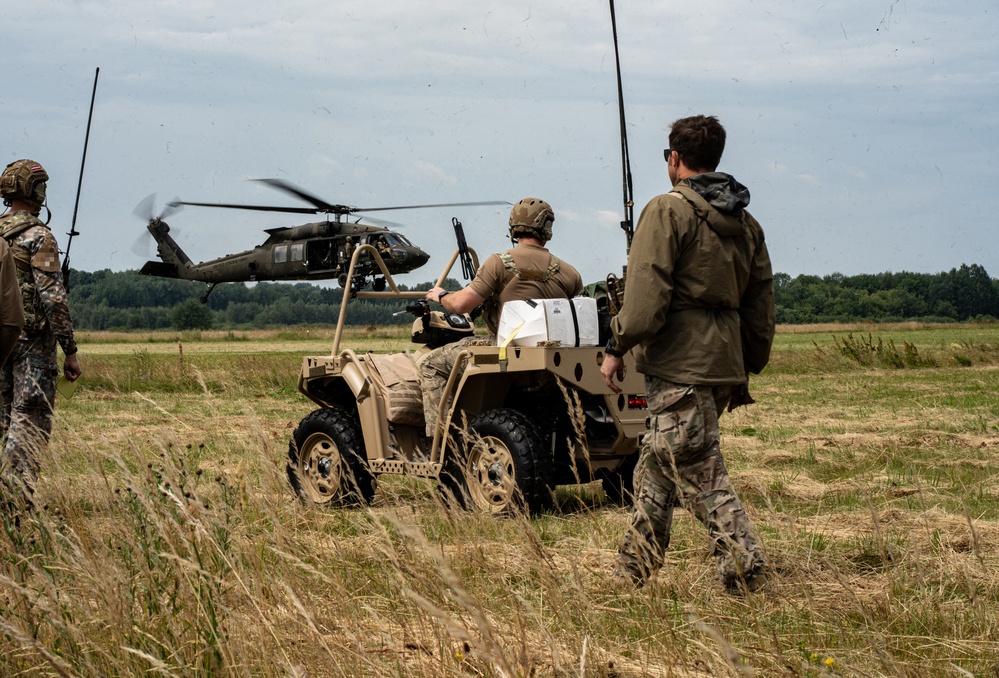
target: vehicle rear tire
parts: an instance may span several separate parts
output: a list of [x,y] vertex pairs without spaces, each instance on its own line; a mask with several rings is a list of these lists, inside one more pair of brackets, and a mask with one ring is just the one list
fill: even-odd
[[368,504],[376,492],[374,478],[367,466],[364,444],[356,417],[344,409],[336,406],[313,411],[302,420],[294,432],[289,446],[287,471],[290,484],[304,504],[351,506]]
[[[553,461],[549,449],[541,443],[532,420],[519,411],[504,408],[483,412],[470,423],[468,435],[463,444],[464,459],[451,465],[444,463],[449,475],[442,469],[442,482],[453,483],[458,486],[448,488],[458,501],[467,501],[469,508],[497,515],[507,515],[519,509],[531,514],[541,513],[552,506]],[[453,472],[456,466],[461,472]]]

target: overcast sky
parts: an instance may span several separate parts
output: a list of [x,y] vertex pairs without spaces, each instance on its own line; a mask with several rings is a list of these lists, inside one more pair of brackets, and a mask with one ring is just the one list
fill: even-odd
[[[53,229],[63,249],[71,221],[95,67],[101,71],[71,262],[77,270],[136,269],[145,261],[131,250],[144,225],[131,211],[144,198],[299,205],[293,199],[247,179],[278,176],[330,201],[364,207],[542,197],[556,209],[554,252],[579,268],[590,283],[625,264],[620,144],[612,36],[607,0],[449,2],[442,0],[287,0],[275,4],[238,0],[36,0],[5,11],[3,74],[0,79],[0,159],[34,158],[48,169]],[[693,3],[617,0],[617,13],[636,210],[668,187],[662,152],[673,119],[699,113],[718,115],[730,135],[721,167],[751,189],[751,210],[765,229],[775,270],[795,275],[895,271],[938,272],[977,263],[999,278],[995,198],[999,184],[999,19],[994,0],[839,0],[835,2],[715,0]],[[508,208],[480,207],[378,214],[405,224],[404,234],[431,254],[430,264],[401,282],[435,279],[454,246],[450,217],[463,221],[469,243],[482,255],[505,248]],[[261,229],[311,220],[293,215],[187,208],[169,219],[178,241],[195,262],[248,249],[265,240]]]

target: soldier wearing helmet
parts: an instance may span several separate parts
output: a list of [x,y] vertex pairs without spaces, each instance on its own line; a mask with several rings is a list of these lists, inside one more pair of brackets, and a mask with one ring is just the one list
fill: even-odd
[[[512,207],[509,222],[509,236],[514,247],[504,252],[491,254],[480,267],[471,283],[460,291],[450,293],[441,287],[434,287],[426,293],[425,300],[440,303],[448,312],[464,314],[482,305],[484,319],[491,335],[495,337],[503,304],[507,301],[555,298],[571,298],[581,294],[583,288],[581,276],[575,268],[551,254],[544,246],[553,236],[552,226],[555,219],[554,211],[548,203],[537,198],[525,198]],[[420,363],[421,380],[428,437],[432,436],[436,423],[437,406],[457,354],[470,342],[482,337],[472,337],[432,350]]]
[[24,326],[13,352],[0,368],[0,433],[5,433],[4,462],[7,468],[17,472],[29,496],[39,467],[38,453],[46,448],[51,431],[55,390],[58,375],[57,343],[66,355],[62,371],[68,380],[75,381],[81,373],[65,287],[61,277],[58,246],[48,226],[37,217],[45,204],[48,175],[40,164],[26,158],[9,164],[0,178],[0,195],[8,209],[0,218],[0,235],[13,252],[24,315]]

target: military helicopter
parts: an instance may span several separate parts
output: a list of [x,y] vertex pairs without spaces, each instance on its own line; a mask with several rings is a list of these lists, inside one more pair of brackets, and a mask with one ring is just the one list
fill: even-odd
[[[139,274],[206,282],[210,286],[201,299],[204,303],[216,285],[227,282],[337,279],[342,288],[347,285],[347,271],[354,248],[363,244],[374,246],[391,274],[407,273],[425,264],[430,256],[402,235],[383,225],[360,224],[359,219],[390,224],[359,213],[395,210],[467,206],[508,205],[505,201],[471,202],[363,208],[329,203],[288,182],[278,179],[254,180],[310,203],[313,207],[295,207],[175,201],[168,203],[170,210],[152,217],[151,203],[141,202],[135,213],[147,212],[148,218],[147,229],[157,244],[157,254],[162,261],[147,261]],[[169,234],[170,229],[164,218],[180,205],[301,214],[326,214],[327,220],[295,226],[266,229],[267,240],[252,250],[201,263],[194,264]],[[362,289],[370,284],[375,291],[385,290],[386,282],[370,253],[362,253],[355,271],[351,289]],[[346,219],[358,213],[358,220],[351,222]]]

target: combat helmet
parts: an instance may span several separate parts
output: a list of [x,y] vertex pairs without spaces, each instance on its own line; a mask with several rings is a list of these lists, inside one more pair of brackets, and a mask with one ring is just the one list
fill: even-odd
[[39,207],[44,205],[46,197],[46,183],[50,177],[39,163],[29,159],[21,159],[8,164],[0,179],[0,194],[5,204],[10,205],[12,200],[20,200]]
[[539,238],[543,243],[552,240],[552,225],[555,218],[554,211],[548,203],[538,198],[524,198],[512,207],[509,221],[510,235],[512,239],[525,235],[529,237]]

